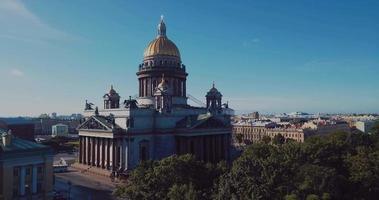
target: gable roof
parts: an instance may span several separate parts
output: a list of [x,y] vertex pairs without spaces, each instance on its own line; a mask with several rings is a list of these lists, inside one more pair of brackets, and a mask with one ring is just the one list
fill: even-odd
[[[77,129],[99,129],[111,131],[114,129],[121,129],[121,127],[114,123],[114,119],[113,119],[110,117],[101,116],[97,115],[98,116],[94,115],[96,116],[91,116],[91,117],[81,124],[79,126]],[[99,123],[96,125],[100,125],[100,127],[94,127],[89,123]],[[103,128],[100,128],[101,127]]]
[[[45,149],[49,149],[49,147],[38,143],[22,139],[12,136],[11,141],[11,142],[9,146],[4,146],[3,144],[2,137],[0,137],[0,152],[26,151],[35,150]],[[8,131],[4,129],[0,129],[0,136]]]
[[176,128],[186,128],[190,129],[201,128],[225,128],[226,126],[222,121],[216,118],[209,113],[205,114],[195,115],[191,115],[184,118],[176,123]]

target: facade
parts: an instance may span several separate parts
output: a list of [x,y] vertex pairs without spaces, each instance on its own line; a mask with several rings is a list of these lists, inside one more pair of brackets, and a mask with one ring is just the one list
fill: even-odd
[[37,136],[43,135],[44,136],[48,136],[52,135],[52,127],[57,124],[63,124],[68,126],[68,130],[69,134],[76,134],[78,133],[77,128],[80,124],[80,119],[61,119],[55,118],[57,119],[47,118],[35,118],[37,119],[33,119],[34,127],[35,125],[35,130],[34,134]]
[[158,35],[145,49],[143,61],[138,68],[137,76],[139,84],[139,94],[137,100],[130,97],[121,104],[119,95],[112,86],[109,92],[103,96],[104,104],[103,109],[93,108],[93,104],[86,102],[84,114],[85,120],[78,128],[80,141],[79,162],[78,166],[95,168],[97,170],[122,173],[134,168],[142,161],[151,159],[155,160],[176,154],[182,154],[191,153],[201,160],[212,162],[229,159],[231,132],[230,116],[233,114],[233,110],[228,108],[227,104],[222,105],[222,94],[213,86],[206,95],[207,107],[194,107],[187,104],[187,96],[186,85],[187,77],[186,66],[182,63],[179,50],[173,42],[166,36],[166,26],[162,18],[158,26]]
[[233,128],[233,135],[236,141],[237,140],[236,138],[240,137],[241,141],[237,141],[237,142],[254,143],[260,141],[266,136],[273,138],[277,135],[280,134],[286,138],[286,139],[290,139],[294,140],[298,142],[303,142],[305,137],[305,134],[303,130],[298,128],[270,128],[262,126],[240,125],[234,125]]
[[350,132],[350,126],[345,122],[341,121],[337,121],[323,120],[320,119],[316,120],[311,120],[302,124],[301,123],[295,124],[285,124],[285,126],[281,126],[280,122],[276,123],[269,121],[256,121],[251,123],[235,124],[233,126],[233,137],[235,142],[239,143],[243,142],[248,143],[261,141],[263,137],[268,136],[272,138],[279,134],[283,136],[287,139],[291,139],[300,142],[304,142],[305,138],[315,135],[327,135],[336,132],[341,131],[346,132]]
[[5,123],[8,129],[12,130],[12,134],[20,138],[28,140],[34,140],[34,133],[35,127],[34,123],[30,120],[24,118],[18,117],[16,118],[1,118],[0,121],[4,121],[2,122]]
[[69,128],[68,125],[62,124],[57,124],[52,126],[52,136],[55,137],[60,136],[64,136],[62,137],[68,136],[69,132]]
[[48,147],[12,136],[11,131],[10,131],[1,128],[0,133],[1,134],[0,143],[0,200],[17,199],[52,199],[53,181],[53,172],[52,168],[53,158],[52,152]]
[[353,127],[354,127],[358,130],[359,130],[364,133],[370,133],[375,124],[375,121],[357,121],[353,122]]
[[326,135],[335,132],[340,132],[338,131],[345,132],[350,132],[350,128],[347,122],[343,121],[339,121],[321,120],[313,120],[303,124],[302,129],[308,133],[310,135]]

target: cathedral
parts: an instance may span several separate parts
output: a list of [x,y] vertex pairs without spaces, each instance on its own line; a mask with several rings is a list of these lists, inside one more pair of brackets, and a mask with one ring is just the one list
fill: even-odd
[[157,28],[157,37],[149,43],[144,52],[143,62],[138,66],[137,76],[139,84],[139,94],[136,99],[128,98],[120,103],[120,96],[112,86],[107,94],[103,95],[104,105],[99,108],[90,103],[86,102],[84,113],[85,120],[78,126],[80,147],[78,157],[79,165],[109,172],[117,172],[122,173],[134,168],[143,160],[158,160],[175,154],[179,155],[188,153],[192,154],[198,159],[207,162],[214,162],[230,159],[231,136],[232,132],[230,116],[234,114],[233,110],[229,108],[227,103],[222,104],[222,95],[216,88],[214,84],[205,95],[206,103],[193,99],[203,106],[197,107],[189,105],[187,101],[191,96],[187,94],[186,88],[187,76],[186,66],[182,62],[180,52],[176,45],[167,37],[165,24],[162,18]]

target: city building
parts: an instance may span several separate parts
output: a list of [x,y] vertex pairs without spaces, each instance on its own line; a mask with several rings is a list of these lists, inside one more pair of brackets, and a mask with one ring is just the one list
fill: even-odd
[[53,181],[53,173],[52,169],[53,157],[52,152],[49,147],[44,146],[30,141],[18,138],[12,135],[12,130],[0,129],[1,138],[0,139],[0,200],[17,199],[52,199]]
[[286,117],[284,120],[281,118],[273,118],[270,120],[249,121],[241,120],[233,124],[233,138],[235,143],[252,143],[260,141],[266,136],[273,138],[277,135],[280,134],[287,139],[291,139],[295,141],[302,142],[308,137],[316,135],[325,135],[340,131],[345,132],[350,132],[350,128],[347,122],[338,120],[334,120],[318,118],[319,119],[308,118],[307,120],[303,117],[296,117],[290,118]]
[[69,118],[61,119],[58,117],[54,119],[50,118],[37,118],[33,119],[33,121],[35,128],[35,135],[38,136],[51,136],[53,131],[52,127],[57,124],[63,124],[68,126],[68,133],[71,134],[76,134],[78,133],[77,128],[78,127],[80,123],[80,119],[71,119]]
[[68,125],[64,124],[60,124],[62,123],[54,125],[52,127],[52,137],[63,136],[63,137],[67,137],[69,133],[69,129]]
[[371,133],[373,126],[374,128],[375,122],[376,121],[356,121],[352,123],[352,126],[356,128],[358,130],[364,133]]
[[291,139],[298,142],[303,142],[306,135],[302,129],[296,128],[290,127],[292,128],[282,128],[274,127],[276,128],[262,126],[242,125],[233,125],[233,131],[234,141],[238,143],[254,143],[260,141],[262,141],[263,137],[267,136],[271,138],[271,139],[280,134],[285,138],[287,139]]
[[350,133],[350,128],[348,123],[344,121],[326,120],[319,119],[317,120],[312,120],[307,122],[303,124],[302,129],[310,135],[325,135],[336,132],[346,132]]
[[206,107],[191,107],[187,102],[187,88],[186,84],[188,75],[186,66],[182,62],[178,47],[166,36],[166,26],[162,18],[158,26],[158,33],[155,39],[149,43],[144,53],[143,63],[139,65],[137,75],[139,86],[139,94],[137,99],[129,98],[120,105],[120,96],[112,86],[109,92],[103,95],[104,104],[103,109],[93,108],[93,104],[86,102],[84,114],[85,120],[78,128],[80,140],[80,148],[77,167],[90,168],[89,170],[122,173],[137,166],[142,161],[151,159],[155,160],[176,154],[183,154],[190,153],[200,160],[215,162],[222,160],[229,160],[230,142],[232,131],[230,117],[235,112],[222,102],[222,94],[216,88],[214,84],[206,94]]
[[15,117],[17,118],[0,118],[0,122],[1,120],[3,124],[6,124],[6,127],[11,130],[12,130],[12,134],[17,137],[28,140],[34,140],[34,136],[35,126],[33,122],[33,121],[30,120],[25,118],[19,117]]

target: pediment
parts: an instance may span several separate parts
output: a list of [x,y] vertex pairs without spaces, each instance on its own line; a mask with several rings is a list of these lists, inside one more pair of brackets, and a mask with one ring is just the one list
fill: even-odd
[[226,126],[222,121],[212,117],[208,119],[195,127],[193,128],[196,129],[213,128],[226,128]]
[[227,125],[222,121],[210,115],[199,115],[195,116],[188,116],[178,122],[176,126],[178,128],[198,129],[203,129],[210,128],[208,129],[215,128],[227,128]]
[[112,127],[110,127],[103,123],[99,120],[94,117],[92,117],[90,118],[81,124],[78,128],[78,130],[96,130],[112,130]]

